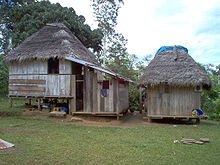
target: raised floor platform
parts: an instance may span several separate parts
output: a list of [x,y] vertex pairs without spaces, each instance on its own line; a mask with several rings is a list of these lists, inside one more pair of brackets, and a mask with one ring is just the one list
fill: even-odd
[[155,119],[185,119],[190,120],[195,119],[197,124],[198,123],[200,122],[200,117],[188,116],[170,116],[156,115],[148,115],[145,117],[143,117],[149,121],[147,122],[150,122]]

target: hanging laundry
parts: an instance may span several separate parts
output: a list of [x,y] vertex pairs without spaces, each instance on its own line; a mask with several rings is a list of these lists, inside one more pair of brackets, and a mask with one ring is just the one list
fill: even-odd
[[107,89],[101,89],[101,96],[103,97],[107,97]]

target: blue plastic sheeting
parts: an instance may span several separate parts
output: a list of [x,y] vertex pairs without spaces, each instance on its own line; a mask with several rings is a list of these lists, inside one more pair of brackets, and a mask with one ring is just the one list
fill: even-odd
[[155,53],[157,54],[165,50],[173,50],[174,48],[179,49],[185,50],[188,54],[188,49],[182,46],[178,45],[173,45],[175,46],[163,46]]
[[204,114],[202,110],[198,109],[193,109],[192,112],[195,111],[196,111],[197,115],[203,115]]
[[[14,4],[15,3],[10,0],[0,0],[0,3],[5,3],[10,7],[14,5]],[[0,6],[1,8],[1,4]]]

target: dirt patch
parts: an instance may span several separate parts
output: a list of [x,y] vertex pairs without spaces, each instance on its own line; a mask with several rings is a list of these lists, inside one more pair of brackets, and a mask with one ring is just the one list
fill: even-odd
[[6,112],[2,111],[4,112],[0,112],[0,116],[4,117],[9,116],[16,116],[20,115],[20,112]]
[[124,116],[119,119],[121,120],[116,120],[116,118],[104,117],[87,117],[81,116],[79,117],[83,120],[81,121],[76,121],[76,122],[70,118],[69,122],[71,122],[78,125],[91,126],[102,126],[111,127],[128,128],[135,128],[141,126],[170,126],[170,124],[162,123],[150,123],[144,120],[143,121],[143,116],[139,112],[135,112],[133,113],[128,113]]
[[24,134],[41,134],[42,132],[41,131],[29,130],[24,130],[10,129],[0,128],[0,133],[9,133]]
[[16,150],[16,148],[14,147],[9,148],[0,150],[0,154],[9,153],[17,151]]
[[97,126],[112,127],[129,128],[133,128],[141,126],[169,126],[193,124],[193,122],[186,121],[182,120],[153,120],[153,122],[149,122],[145,119],[144,121],[143,116],[143,115],[138,112],[128,113],[121,117],[120,116],[120,120],[116,120],[116,117],[99,117],[95,116],[75,115],[77,116],[68,115],[64,118],[49,117],[49,114],[47,110],[37,111],[28,111],[28,110],[22,113],[22,117],[35,118],[46,120],[52,120],[59,123],[71,124],[87,126]]
[[106,117],[86,116],[78,115],[76,116],[68,115],[64,118],[61,118],[49,117],[48,111],[44,110],[42,111],[27,111],[22,113],[22,116],[25,117],[32,118],[36,118],[46,120],[52,120],[60,123],[71,124],[87,126],[115,127],[126,128],[133,128],[141,126],[169,126],[172,124],[164,123],[160,123],[154,122],[150,123],[145,120],[143,120],[143,115],[138,112],[128,113],[122,117],[120,117],[120,120],[117,120],[116,117]]

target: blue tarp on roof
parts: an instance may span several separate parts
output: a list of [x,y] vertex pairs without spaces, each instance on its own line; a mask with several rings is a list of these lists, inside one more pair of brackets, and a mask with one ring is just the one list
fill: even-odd
[[163,46],[155,53],[157,54],[165,50],[173,50],[174,48],[179,49],[185,50],[188,54],[188,49],[180,45],[175,45],[173,46]]
[[[0,0],[0,3],[5,3],[10,7],[14,5],[14,4],[15,3],[10,0]],[[2,6],[2,4],[0,4],[0,9]]]

